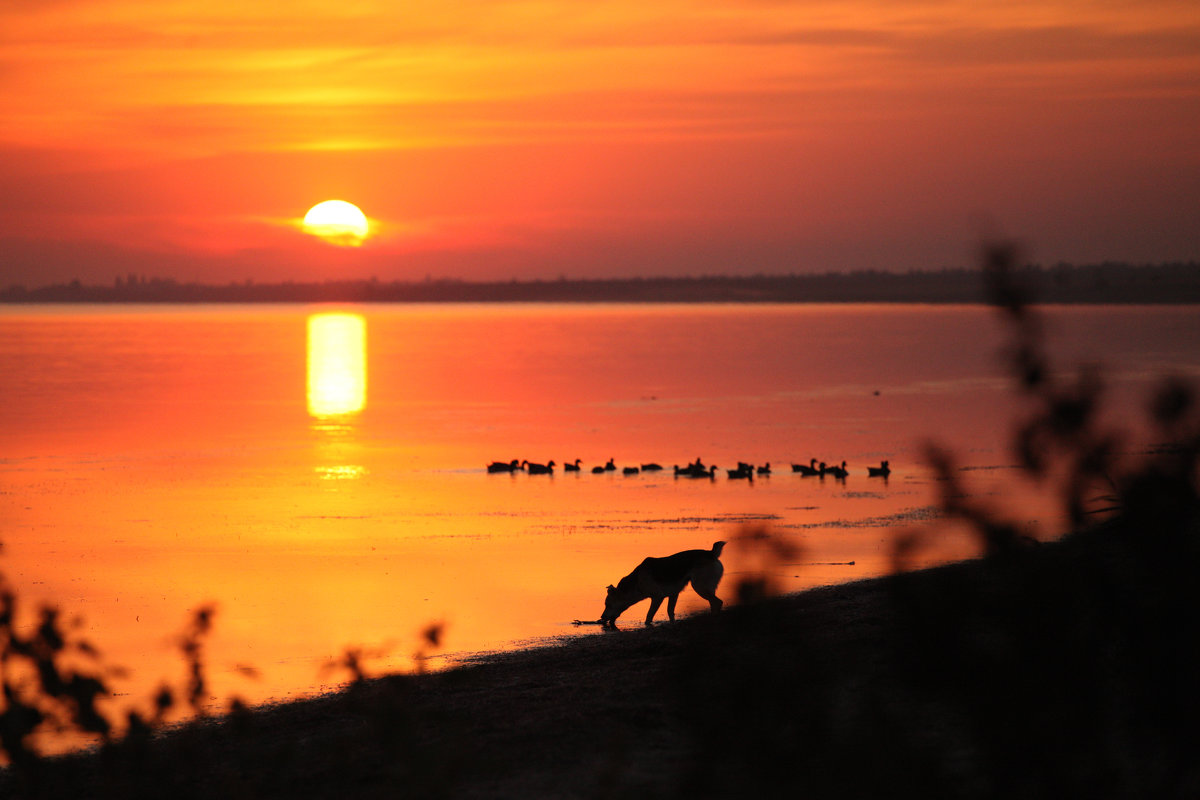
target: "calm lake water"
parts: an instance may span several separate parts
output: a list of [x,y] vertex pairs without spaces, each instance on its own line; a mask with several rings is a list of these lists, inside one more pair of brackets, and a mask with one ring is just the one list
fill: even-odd
[[[1060,524],[1043,497],[1017,481],[1005,444],[1020,408],[998,362],[1004,334],[993,311],[980,307],[878,306],[395,306],[347,307],[11,307],[0,309],[0,517],[4,549],[0,564],[30,612],[45,600],[76,616],[109,662],[128,667],[113,705],[143,707],[161,680],[182,685],[186,672],[175,643],[191,609],[214,602],[218,616],[205,652],[214,693],[256,701],[317,691],[349,677],[326,666],[352,646],[378,652],[367,672],[411,668],[423,627],[443,622],[445,638],[434,667],[462,654],[595,629],[574,627],[571,620],[598,618],[605,589],[644,558],[727,540],[725,597],[739,576],[762,567],[744,535],[754,525],[801,549],[796,557],[766,568],[788,590],[885,573],[894,529],[923,524],[935,516],[936,486],[921,462],[922,443],[933,439],[954,449],[972,492],[1048,537]],[[1057,365],[1102,364],[1116,418],[1135,419],[1155,378],[1165,372],[1200,377],[1200,315],[1194,307],[1046,308],[1050,346]],[[514,459],[583,463],[580,473],[488,475],[487,462]],[[789,465],[811,459],[849,465],[848,480],[800,478]],[[670,468],[700,458],[721,468],[715,481],[676,478]],[[749,482],[724,477],[739,460],[772,466],[772,474]],[[662,473],[590,473],[611,457],[619,467],[658,461]],[[945,534],[933,560],[970,554],[962,538]],[[890,460],[890,479],[867,478],[866,466]],[[323,332],[314,315],[349,313]],[[679,603],[684,613],[707,606],[690,592]],[[645,604],[632,608],[621,622],[638,624]]]

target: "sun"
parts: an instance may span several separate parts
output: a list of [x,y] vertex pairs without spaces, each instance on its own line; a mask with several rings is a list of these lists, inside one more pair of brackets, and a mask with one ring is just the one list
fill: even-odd
[[305,215],[302,225],[305,232],[319,237],[329,243],[341,246],[358,246],[364,241],[369,232],[368,219],[358,207],[351,203],[341,200],[327,200],[314,205]]

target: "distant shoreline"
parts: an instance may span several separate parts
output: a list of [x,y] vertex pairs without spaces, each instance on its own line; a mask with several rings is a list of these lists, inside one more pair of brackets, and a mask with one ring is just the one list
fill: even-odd
[[[878,271],[805,275],[715,276],[671,278],[575,279],[493,282],[472,282],[445,279],[414,282],[367,280],[311,282],[204,284],[133,275],[119,277],[110,285],[88,285],[78,281],[35,288],[14,285],[0,290],[0,304],[62,303],[186,303],[190,304],[355,302],[368,303],[807,303],[916,303],[947,304],[988,302],[985,285],[979,270],[949,269],[900,273]],[[1054,304],[1200,304],[1200,262],[1151,265],[1107,264],[1084,266],[1026,267],[1016,274],[1036,302]]]

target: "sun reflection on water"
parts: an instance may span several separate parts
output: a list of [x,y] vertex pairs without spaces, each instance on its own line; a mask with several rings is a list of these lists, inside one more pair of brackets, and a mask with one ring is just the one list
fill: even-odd
[[308,317],[307,376],[307,397],[309,414],[317,418],[323,418],[360,413],[366,406],[366,326],[363,316],[347,313],[321,313]]
[[342,465],[336,465],[318,466],[316,469],[317,476],[322,480],[330,481],[351,480],[357,479],[363,477],[367,471],[365,467],[361,465],[344,464]]
[[322,313],[309,316],[307,324],[307,402],[313,430],[322,438],[316,453],[320,462],[314,469],[318,480],[331,484],[360,479],[367,474],[367,468],[347,458],[347,450],[354,451],[354,417],[366,407],[366,323],[362,315],[347,313]]

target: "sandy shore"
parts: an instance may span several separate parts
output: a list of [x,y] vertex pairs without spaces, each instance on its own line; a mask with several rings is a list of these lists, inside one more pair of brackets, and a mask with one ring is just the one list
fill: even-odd
[[370,680],[337,694],[240,713],[94,753],[46,761],[31,778],[4,777],[0,794],[57,797],[731,797],[792,793],[821,797],[931,797],[1196,796],[1200,775],[1191,743],[1197,741],[1200,592],[1191,576],[1199,562],[1193,535],[1169,562],[1149,561],[1145,541],[1108,529],[1000,557],[747,604],[646,629],[631,619],[622,630],[573,638],[559,645],[493,656],[446,672]]

